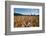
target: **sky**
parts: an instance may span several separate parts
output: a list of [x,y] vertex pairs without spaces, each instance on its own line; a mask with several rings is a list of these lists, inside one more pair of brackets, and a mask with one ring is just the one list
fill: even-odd
[[25,15],[39,15],[39,9],[35,9],[27,8],[14,8],[14,13],[17,13]]

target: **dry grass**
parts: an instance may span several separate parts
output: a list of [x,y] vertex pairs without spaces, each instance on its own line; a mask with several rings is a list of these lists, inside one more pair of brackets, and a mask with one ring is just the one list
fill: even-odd
[[39,25],[39,16],[14,16],[14,27],[38,27]]

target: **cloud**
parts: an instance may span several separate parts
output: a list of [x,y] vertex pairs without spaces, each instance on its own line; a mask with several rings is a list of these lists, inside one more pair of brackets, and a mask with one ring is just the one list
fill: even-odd
[[39,15],[39,9],[32,9],[20,8],[15,8],[14,10],[15,12],[13,13],[19,13],[25,15]]

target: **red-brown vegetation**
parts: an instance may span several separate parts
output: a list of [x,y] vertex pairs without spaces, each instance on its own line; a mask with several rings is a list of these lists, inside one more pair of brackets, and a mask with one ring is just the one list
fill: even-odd
[[39,25],[39,16],[14,16],[14,27],[38,27]]

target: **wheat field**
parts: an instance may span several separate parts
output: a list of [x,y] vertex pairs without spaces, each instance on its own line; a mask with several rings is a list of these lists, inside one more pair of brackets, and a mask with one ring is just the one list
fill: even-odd
[[39,27],[39,16],[14,16],[14,27]]

